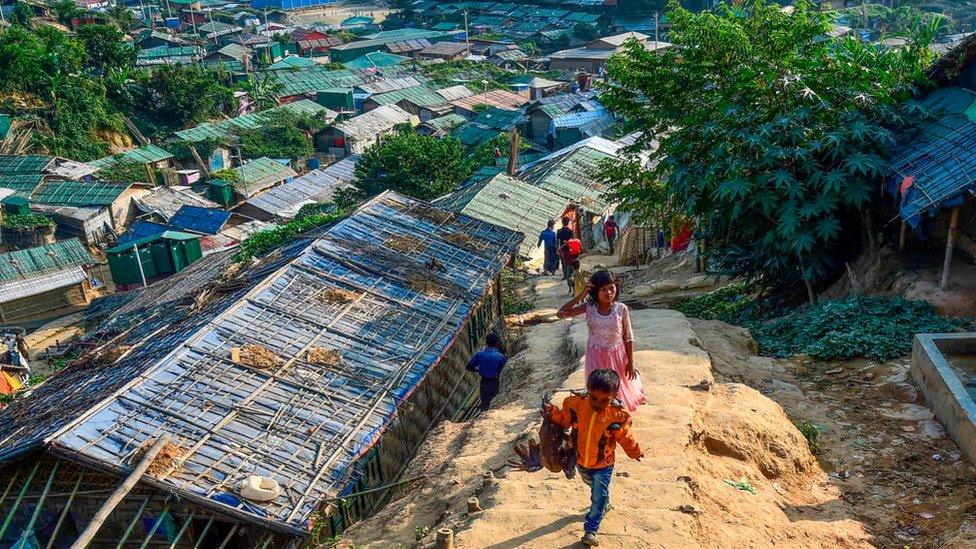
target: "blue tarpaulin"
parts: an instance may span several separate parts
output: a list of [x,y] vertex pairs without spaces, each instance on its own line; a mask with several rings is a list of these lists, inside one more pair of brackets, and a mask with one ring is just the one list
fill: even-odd
[[216,208],[204,208],[195,206],[183,205],[169,221],[169,226],[176,230],[193,232],[210,235],[215,235],[220,231],[231,216],[230,212]]

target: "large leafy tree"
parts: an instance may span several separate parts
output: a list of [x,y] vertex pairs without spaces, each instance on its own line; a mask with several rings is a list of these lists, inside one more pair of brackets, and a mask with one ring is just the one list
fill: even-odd
[[671,49],[653,54],[634,41],[608,63],[614,84],[603,97],[604,102],[644,132],[635,148],[654,148],[650,159],[616,167],[617,195],[644,214],[673,207],[693,220],[708,245],[710,257],[723,270],[773,284],[805,284],[812,300],[812,286],[830,276],[844,247],[859,240],[860,223],[868,219],[876,183],[885,168],[884,151],[892,140],[892,128],[906,122],[914,107],[909,99],[922,80],[929,53],[923,39],[899,51],[879,49],[853,40],[828,39],[829,21],[804,1],[797,2],[792,16],[759,0],[737,9],[723,4],[715,13],[694,14],[673,3],[669,7]]
[[86,24],[79,27],[77,31],[77,37],[84,46],[86,55],[86,64],[89,69],[99,74],[110,74],[128,70],[134,63],[136,54],[131,42],[126,40],[124,35],[118,27],[108,24]]
[[215,69],[193,65],[163,65],[152,71],[144,71],[136,74],[134,83],[128,90],[134,103],[134,110],[142,116],[152,120],[164,130],[185,127],[219,117],[223,114],[232,112],[236,107],[236,102],[231,89],[221,84],[222,78]]
[[421,136],[411,131],[405,130],[383,138],[380,143],[367,149],[363,154],[356,166],[355,173],[357,178],[358,198],[366,198],[387,190],[394,190],[415,198],[428,199],[438,197],[455,190],[460,183],[472,173],[474,163],[465,156],[461,143],[455,138],[440,139],[428,136]]

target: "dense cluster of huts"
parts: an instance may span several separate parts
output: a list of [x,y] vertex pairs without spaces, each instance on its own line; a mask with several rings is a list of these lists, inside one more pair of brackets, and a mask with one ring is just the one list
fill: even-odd
[[[65,546],[81,538],[94,546],[135,544],[180,547],[279,547],[334,535],[381,503],[426,434],[438,422],[471,414],[478,377],[463,368],[488,331],[503,328],[501,269],[517,261],[540,262],[536,236],[549,220],[568,217],[588,248],[602,246],[602,222],[613,212],[624,227],[629,220],[608,198],[599,167],[630,153],[622,122],[601,103],[598,81],[608,58],[631,39],[653,51],[669,46],[655,37],[657,23],[620,20],[608,3],[585,0],[538,5],[420,0],[411,9],[425,27],[383,29],[369,16],[354,16],[337,28],[318,25],[300,27],[249,12],[229,23],[213,20],[214,11],[229,9],[223,0],[172,1],[180,15],[134,32],[139,65],[216,62],[233,74],[269,79],[277,106],[255,111],[244,96],[240,114],[177,131],[163,140],[86,163],[44,155],[0,155],[0,325],[30,326],[81,309],[88,332],[76,342],[69,366],[0,408],[0,546]],[[951,250],[971,233],[973,178],[966,175],[974,129],[976,39],[969,38],[936,68],[940,87],[925,100],[946,112],[915,135],[902,135],[889,186],[906,226],[928,235],[946,225]],[[325,203],[356,184],[355,167],[364,151],[403,127],[433,137],[455,137],[469,153],[495,146],[491,161],[452,193],[426,204],[388,191],[367,201],[338,223],[312,231],[247,264],[234,255],[248,235],[291,221],[309,204]],[[309,157],[241,159],[236,132],[263,128],[281,115],[315,116],[322,126],[306,135],[316,152]],[[147,177],[109,183],[102,175],[122,165],[144,166]],[[469,61],[452,83],[436,77],[423,66]],[[512,72],[502,86],[469,69],[483,62]],[[251,7],[285,10],[312,6],[316,1],[271,0]],[[516,42],[568,46],[529,56]],[[603,36],[583,41],[573,30],[578,24],[593,25]],[[496,137],[516,134],[524,146],[499,151]]]

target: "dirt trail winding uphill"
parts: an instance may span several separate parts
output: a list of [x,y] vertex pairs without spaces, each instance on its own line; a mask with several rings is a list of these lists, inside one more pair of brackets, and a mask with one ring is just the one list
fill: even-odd
[[[634,414],[635,435],[645,449],[646,459],[636,463],[620,453],[610,493],[614,506],[601,528],[602,547],[868,547],[871,540],[809,452],[806,442],[778,405],[744,384],[715,382],[712,365],[688,319],[675,311],[650,309],[631,312],[636,339],[635,363],[643,376],[649,402]],[[430,437],[406,475],[425,475],[423,483],[396,494],[381,513],[347,531],[342,544],[377,547],[432,547],[436,528],[453,527],[457,548],[575,547],[580,536],[582,516],[588,506],[588,490],[578,478],[567,480],[562,474],[511,472],[504,463],[514,457],[511,447],[537,432],[540,396],[546,389],[583,387],[580,357],[585,345],[586,331],[583,321],[537,324],[526,329],[523,349],[512,359],[502,381],[503,392],[496,409],[464,424],[445,424]],[[535,304],[551,308],[565,299],[565,286],[552,279],[534,279]],[[483,511],[468,515],[465,501],[478,496]],[[492,470],[498,480],[484,487],[482,474]],[[756,493],[729,485],[744,478]],[[705,379],[712,385],[704,391],[691,388]]]

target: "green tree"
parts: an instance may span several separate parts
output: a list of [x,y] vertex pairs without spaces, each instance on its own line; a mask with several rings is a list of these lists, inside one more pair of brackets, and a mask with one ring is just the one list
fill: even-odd
[[633,41],[609,62],[609,72],[614,82],[600,100],[644,132],[636,148],[652,149],[649,170],[634,180],[617,180],[615,188],[618,197],[647,211],[668,206],[668,200],[694,221],[707,242],[711,260],[723,270],[773,284],[805,284],[812,300],[812,286],[830,276],[842,251],[858,240],[860,224],[870,217],[872,191],[885,170],[884,151],[895,126],[908,122],[915,105],[909,100],[922,80],[930,56],[924,38],[899,51],[883,50],[854,40],[827,40],[828,20],[804,1],[796,2],[794,15],[784,14],[778,6],[756,1],[740,9],[723,5],[714,13],[694,14],[670,3],[671,49],[653,54]]
[[52,3],[51,6],[57,17],[59,22],[66,25],[70,24],[73,18],[83,16],[86,12],[72,0],[59,0]]
[[405,130],[383,138],[380,143],[369,148],[364,152],[355,169],[359,198],[368,198],[386,190],[394,190],[418,199],[432,199],[453,191],[466,178],[472,173],[472,162],[466,158],[461,143],[453,138],[442,139],[418,135],[411,130]]
[[325,116],[304,116],[285,112],[276,114],[265,124],[259,128],[238,131],[243,155],[249,158],[269,157],[274,158],[286,158],[293,159],[311,156],[314,151],[310,134],[326,126]]
[[136,26],[136,16],[129,8],[124,5],[119,4],[109,8],[105,11],[105,15],[113,22],[124,32],[129,32]]
[[14,25],[24,27],[30,26],[31,19],[33,19],[34,15],[33,9],[27,3],[18,1],[14,6],[14,10],[10,13],[9,22]]
[[236,101],[232,90],[220,83],[224,79],[216,69],[194,65],[163,65],[152,71],[140,72],[135,75],[135,82],[129,88],[135,108],[139,114],[155,121],[165,129],[181,128],[206,121],[231,112],[236,108]]
[[573,28],[573,35],[577,38],[584,41],[590,41],[594,40],[599,36],[595,26],[582,22],[577,22]]
[[132,66],[135,61],[135,51],[130,42],[125,39],[125,35],[115,25],[105,24],[86,24],[79,27],[76,34],[85,49],[86,66],[91,70],[99,74],[122,71]]

